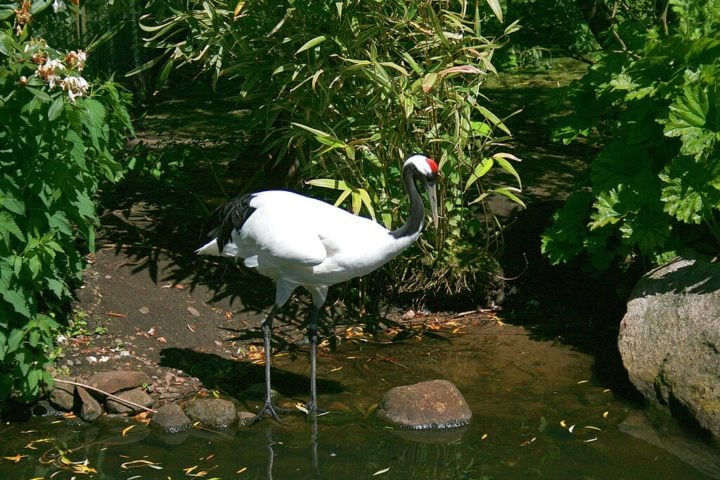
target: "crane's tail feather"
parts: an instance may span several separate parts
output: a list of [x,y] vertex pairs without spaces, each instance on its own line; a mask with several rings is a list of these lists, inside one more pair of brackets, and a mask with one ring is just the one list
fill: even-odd
[[200,248],[196,250],[196,254],[201,255],[221,255],[216,237],[212,239],[212,240]]

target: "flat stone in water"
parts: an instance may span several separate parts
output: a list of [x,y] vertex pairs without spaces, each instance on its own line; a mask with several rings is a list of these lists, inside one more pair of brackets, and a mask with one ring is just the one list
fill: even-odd
[[210,428],[218,428],[222,429],[227,428],[237,421],[237,415],[235,406],[232,402],[223,399],[205,398],[201,398],[192,401],[186,406],[185,411],[188,416],[194,421],[198,421],[204,426]]
[[396,387],[387,392],[383,398],[378,409],[380,417],[399,426],[417,430],[423,429],[440,429],[457,427],[469,424],[472,417],[472,413],[466,401],[455,385],[445,380],[433,380],[405,386]]
[[172,403],[161,406],[153,416],[150,423],[155,426],[159,427],[163,432],[170,433],[178,433],[186,430],[191,427],[192,423],[191,421],[180,406],[174,403]]
[[[147,407],[151,407],[154,403],[153,398],[140,388],[133,389],[117,393],[116,396],[125,400]],[[107,411],[111,413],[126,414],[134,414],[143,411],[143,409],[108,397],[106,403]]]

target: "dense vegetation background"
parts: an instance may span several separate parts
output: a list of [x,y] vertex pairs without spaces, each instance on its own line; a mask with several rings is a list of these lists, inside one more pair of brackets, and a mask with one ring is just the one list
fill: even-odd
[[686,252],[715,253],[720,234],[717,215],[720,204],[718,85],[720,0],[522,0],[335,2],[288,1],[150,0],[140,8],[135,2],[25,0],[0,3],[0,392],[0,398],[34,399],[51,380],[46,369],[59,353],[54,341],[67,319],[69,305],[82,277],[84,255],[94,248],[99,189],[130,174],[158,177],[170,168],[182,169],[182,162],[125,145],[133,133],[130,110],[141,116],[143,102],[164,86],[183,81],[209,82],[246,114],[237,141],[255,156],[259,168],[281,173],[283,183],[291,188],[317,187],[313,194],[393,227],[405,213],[399,168],[404,155],[424,150],[438,160],[444,179],[441,188],[442,225],[374,282],[376,291],[433,292],[478,301],[497,283],[504,225],[487,206],[487,199],[498,195],[522,206],[522,182],[515,166],[522,156],[512,149],[512,133],[483,92],[488,76],[512,69],[549,67],[551,56],[573,56],[591,65],[586,75],[566,92],[575,113],[556,127],[557,142],[595,142],[601,152],[590,164],[590,184],[573,186],[573,193],[540,240],[545,254],[556,264],[578,257],[595,271],[638,263],[647,267]]

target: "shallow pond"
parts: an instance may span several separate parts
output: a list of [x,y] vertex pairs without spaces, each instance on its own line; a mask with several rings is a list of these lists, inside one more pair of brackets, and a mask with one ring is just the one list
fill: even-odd
[[[221,479],[252,478],[299,479],[307,478],[452,479],[695,479],[720,478],[720,452],[679,430],[671,421],[660,426],[639,407],[616,396],[612,389],[593,378],[593,358],[561,344],[531,340],[524,328],[491,322],[468,325],[444,339],[431,337],[389,346],[344,342],[336,352],[322,354],[319,361],[320,403],[333,411],[312,423],[301,415],[286,414],[282,425],[268,419],[248,428],[223,433],[195,430],[178,435],[158,436],[133,419],[107,418],[90,426],[59,417],[34,419],[0,426],[0,479],[27,480],[37,478],[177,479],[186,478]],[[463,392],[475,415],[469,428],[437,434],[394,430],[366,415],[390,387],[438,378],[450,380]],[[303,374],[307,364],[301,356],[294,361],[280,357],[274,367]]]

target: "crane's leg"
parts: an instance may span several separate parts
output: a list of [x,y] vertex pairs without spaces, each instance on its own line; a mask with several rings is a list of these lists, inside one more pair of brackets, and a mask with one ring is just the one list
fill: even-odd
[[260,420],[265,414],[269,414],[272,418],[279,422],[280,420],[276,407],[272,404],[271,377],[271,339],[273,319],[279,307],[276,303],[269,314],[264,321],[261,327],[264,339],[265,373],[265,386],[266,392],[264,405],[256,416],[255,421]]
[[319,307],[313,305],[310,322],[308,326],[308,336],[310,347],[310,362],[311,370],[310,374],[311,378],[311,398],[306,407],[310,415],[315,415],[317,412],[317,371],[317,349],[318,337],[317,333],[318,325],[318,319],[320,311]]

